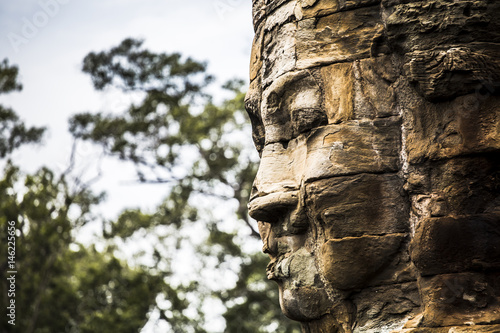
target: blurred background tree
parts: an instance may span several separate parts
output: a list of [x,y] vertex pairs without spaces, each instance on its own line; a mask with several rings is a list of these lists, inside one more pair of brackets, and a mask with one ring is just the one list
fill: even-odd
[[[279,309],[277,287],[265,278],[266,256],[254,249],[259,237],[254,222],[248,217],[246,205],[259,160],[250,141],[250,130],[243,104],[243,82],[235,80],[224,85],[228,98],[217,104],[206,90],[214,78],[206,73],[206,65],[178,54],[153,53],[143,48],[141,40],[128,39],[107,51],[88,53],[83,62],[83,71],[89,74],[96,90],[118,89],[136,99],[122,110],[111,110],[107,113],[86,112],[75,115],[70,119],[70,131],[76,141],[89,141],[100,147],[107,156],[135,166],[138,181],[165,187],[165,198],[155,211],[145,212],[134,208],[126,209],[113,221],[93,215],[93,208],[104,199],[104,195],[91,193],[91,182],[72,175],[75,160],[71,161],[67,170],[58,176],[46,168],[33,175],[25,175],[8,160],[0,186],[1,236],[6,239],[7,221],[16,221],[19,231],[16,260],[22,275],[18,275],[16,300],[22,322],[15,332],[138,332],[148,323],[154,332],[161,327],[173,332],[221,332],[213,326],[214,316],[220,311],[225,323],[224,332],[300,332],[298,326],[284,317]],[[44,129],[26,129],[12,110],[1,118],[0,156],[4,158],[21,144],[40,142]],[[100,247],[78,244],[77,235],[90,221],[102,220],[102,234],[95,241]],[[18,90],[17,68],[4,61],[0,78],[2,92]],[[1,253],[0,265],[5,265],[6,253]],[[12,327],[3,326],[2,331],[13,332]],[[2,288],[6,288],[6,279],[1,279]]]
[[[3,244],[7,244],[8,221],[14,221],[17,227],[15,269],[8,267],[7,245],[0,248],[1,286],[2,308],[6,309],[8,302],[6,271],[17,271],[15,296],[16,316],[15,326],[8,324],[6,320],[2,320],[0,332],[111,332],[115,330],[122,332],[135,332],[147,322],[147,314],[153,306],[156,296],[162,289],[163,282],[161,277],[139,267],[129,267],[127,263],[114,257],[111,245],[99,253],[93,246],[87,248],[75,242],[75,237],[82,227],[95,218],[91,209],[102,201],[103,194],[95,195],[87,186],[70,179],[68,172],[58,175],[44,167],[32,175],[23,174],[9,158],[11,153],[23,144],[40,144],[45,128],[26,128],[13,110],[0,106],[0,135],[1,157],[6,159],[0,179],[0,235]],[[1,92],[5,93],[22,89],[17,81],[18,69],[4,60],[0,68]]]

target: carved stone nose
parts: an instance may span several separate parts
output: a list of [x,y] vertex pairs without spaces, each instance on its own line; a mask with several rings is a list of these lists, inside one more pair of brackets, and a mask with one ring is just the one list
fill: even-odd
[[261,196],[254,196],[248,205],[249,215],[253,218],[259,221],[272,223],[278,221],[280,217],[297,206],[299,202],[299,191],[288,191],[286,192],[279,192],[271,193]]

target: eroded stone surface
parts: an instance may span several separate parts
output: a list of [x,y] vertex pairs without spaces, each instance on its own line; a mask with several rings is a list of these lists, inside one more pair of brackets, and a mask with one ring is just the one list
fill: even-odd
[[365,7],[373,6],[379,4],[381,0],[304,0],[300,2],[301,11],[304,18],[311,18],[327,16],[327,15],[342,11],[346,11],[358,8]]
[[425,219],[419,225],[412,243],[412,259],[423,276],[447,273],[457,273],[467,271],[483,271],[500,270],[500,235],[498,231],[500,227],[500,214],[485,214],[470,215],[458,217],[437,217]]
[[304,19],[299,22],[296,38],[297,42],[297,68],[308,68],[323,64],[343,62],[367,58],[373,53],[377,55],[387,52],[382,35],[383,31],[380,16],[380,9],[374,6],[335,13],[327,16]]
[[417,328],[398,330],[392,332],[397,333],[451,333],[449,332],[458,333],[468,333],[472,332],[479,333],[495,333],[500,331],[500,325],[467,325],[463,326],[454,326],[431,328]]
[[496,96],[489,96],[485,98],[477,94],[471,94],[455,98],[454,100],[437,103],[431,103],[419,98],[415,91],[406,93],[406,89],[401,89],[405,92],[406,98],[414,98],[414,103],[408,103],[404,105],[407,112],[407,146],[409,162],[413,164],[419,164],[426,159],[441,160],[480,152],[497,151],[500,147],[500,98]]
[[430,277],[423,277],[419,280],[419,284],[423,300],[424,310],[421,325],[431,327],[459,326],[496,324],[500,323],[500,273],[468,273],[437,275]]
[[376,273],[389,263],[393,257],[398,251],[405,236],[400,234],[391,234],[382,236],[372,236],[352,237],[341,239],[330,239],[322,245],[320,254],[322,261],[323,274],[333,287],[342,290],[359,288],[367,285],[369,280],[375,277]]
[[397,171],[399,164],[400,134],[399,119],[386,118],[381,120],[361,122],[350,122],[339,125],[329,125],[311,131],[306,143],[307,147],[307,159],[304,177],[305,181],[349,174],[358,174],[364,172],[390,172]]
[[401,328],[401,322],[406,322],[418,317],[420,310],[420,299],[418,287],[415,282],[409,282],[395,285],[383,286],[368,288],[353,297],[353,301],[356,307],[358,313],[357,320],[354,330],[361,333],[376,332],[384,330],[391,331]]
[[315,182],[306,187],[307,200],[306,204],[316,220],[324,226],[326,238],[331,239],[341,239],[347,237],[360,237],[364,235],[381,236],[387,234],[407,233],[409,229],[407,224],[408,212],[405,208],[405,199],[402,193],[402,180],[395,174],[360,174],[353,176],[334,177]]

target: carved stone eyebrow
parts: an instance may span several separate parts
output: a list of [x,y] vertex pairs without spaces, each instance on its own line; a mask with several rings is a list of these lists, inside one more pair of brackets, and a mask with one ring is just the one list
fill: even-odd
[[265,91],[262,96],[261,113],[262,122],[265,127],[265,144],[280,142],[286,142],[316,127],[322,126],[328,124],[328,118],[323,106],[323,98],[321,86],[311,70],[302,70],[288,73],[281,76],[273,82]]
[[309,75],[308,71],[302,70],[301,71],[291,72],[285,74],[279,77],[264,91],[263,97],[263,102],[265,102],[266,98],[273,93],[278,94],[276,95],[281,96],[289,86],[289,85],[294,83],[299,80]]

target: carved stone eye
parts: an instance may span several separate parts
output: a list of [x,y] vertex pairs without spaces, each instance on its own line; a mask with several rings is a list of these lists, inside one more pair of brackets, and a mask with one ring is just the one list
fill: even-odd
[[320,109],[312,109],[301,109],[292,111],[292,119],[294,134],[298,134],[306,132],[314,128],[328,124],[328,119],[325,113]]

